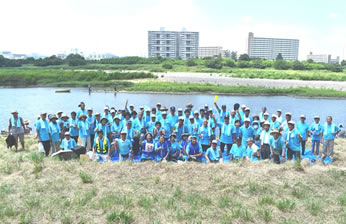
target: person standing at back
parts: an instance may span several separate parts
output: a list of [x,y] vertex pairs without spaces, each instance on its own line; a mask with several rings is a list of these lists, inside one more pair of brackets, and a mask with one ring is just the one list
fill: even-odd
[[15,148],[17,152],[18,146],[18,137],[20,141],[22,146],[22,149],[25,150],[24,143],[24,134],[25,128],[24,123],[22,118],[18,116],[18,112],[15,110],[11,112],[12,116],[9,120],[8,133],[9,135],[13,135],[15,140]]
[[[311,124],[309,129],[311,136],[312,141],[311,144],[311,152],[315,154],[315,155],[319,155],[319,150],[321,139],[323,128],[323,127],[320,123],[320,118],[319,116],[315,116],[314,119],[314,123]],[[316,148],[316,152],[315,150]]]
[[340,131],[340,129],[337,125],[332,122],[332,116],[328,116],[326,119],[326,122],[323,127],[323,133],[322,137],[323,141],[323,153],[322,151],[323,157],[321,158],[325,159],[328,155],[329,156],[333,159],[334,151],[334,140]]
[[300,116],[300,120],[297,124],[297,128],[299,133],[302,138],[301,142],[302,154],[303,155],[305,155],[305,146],[308,139],[309,133],[309,127],[307,123],[305,122],[306,118],[304,115],[302,115]]
[[38,120],[36,124],[36,128],[37,136],[39,144],[41,143],[43,146],[45,153],[46,156],[48,156],[50,151],[50,139],[49,124],[47,120],[46,121],[47,113],[45,112],[41,112],[40,116],[40,120]]
[[269,159],[270,155],[270,141],[269,143],[270,137],[270,123],[267,121],[265,121],[263,125],[263,129],[260,135],[260,152],[262,159]]

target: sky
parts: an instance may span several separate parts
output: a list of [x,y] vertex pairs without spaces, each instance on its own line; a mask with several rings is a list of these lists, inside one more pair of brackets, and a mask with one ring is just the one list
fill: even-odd
[[81,51],[86,52],[110,53],[120,56],[148,56],[148,30],[159,30],[161,26],[170,31],[180,31],[184,28],[189,31],[200,31],[200,46],[221,46],[226,49],[240,53],[247,53],[247,37],[249,32],[253,32],[255,36],[262,37],[295,38],[300,40],[299,59],[305,60],[310,51],[316,54],[332,54],[333,59],[337,56],[346,59],[346,0],[340,0],[240,0],[113,0],[0,0],[0,51],[10,51],[14,53],[37,53],[45,55],[50,55],[64,52],[69,53],[71,48],[77,48]]

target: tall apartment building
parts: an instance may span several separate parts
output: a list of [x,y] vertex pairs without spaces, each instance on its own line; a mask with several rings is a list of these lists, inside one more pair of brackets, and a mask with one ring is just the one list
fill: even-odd
[[181,32],[159,30],[161,31],[148,31],[148,57],[155,57],[159,56],[167,58],[179,58],[186,59],[192,57],[198,57],[199,39],[199,32],[193,32],[183,31]]
[[334,64],[338,64],[340,60],[340,58],[338,55],[334,60],[331,55],[323,54],[313,54],[311,51],[309,55],[307,55],[307,60],[311,59],[312,60],[317,63],[321,63]]
[[275,60],[280,52],[284,60],[289,60],[293,61],[298,60],[299,43],[299,39],[288,39],[274,38],[254,37],[254,33],[250,32],[248,38],[248,54],[250,58],[260,58],[270,60]]
[[199,51],[198,54],[199,58],[212,57],[221,55],[222,57],[224,53],[224,52],[222,47],[218,46],[214,46],[216,47],[199,47]]

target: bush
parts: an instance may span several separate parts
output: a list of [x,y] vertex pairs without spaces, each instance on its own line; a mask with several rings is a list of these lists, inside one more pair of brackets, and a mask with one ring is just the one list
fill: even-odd
[[186,65],[190,67],[192,66],[196,66],[197,64],[194,59],[190,58],[186,60]]
[[162,66],[163,68],[168,69],[172,69],[173,67],[173,65],[168,63],[164,63]]
[[235,61],[232,59],[227,59],[225,62],[225,66],[232,67],[236,67]]
[[240,61],[239,59],[238,63],[238,67],[241,68],[249,68],[250,66],[249,62],[247,61]]
[[254,60],[252,64],[252,67],[254,68],[263,69],[267,67],[263,64],[262,60],[256,59],[258,60]]
[[333,65],[328,65],[327,68],[327,70],[334,72],[343,72],[343,67],[341,65],[337,64],[331,64]]
[[220,69],[222,69],[223,65],[222,67],[222,61],[220,57],[216,58],[207,59],[205,62],[205,66],[209,68]]
[[303,63],[298,61],[294,61],[293,65],[292,66],[293,69],[296,70],[305,70],[305,67]]
[[274,68],[280,70],[286,70],[290,68],[290,67],[287,61],[281,60],[276,60],[274,63]]

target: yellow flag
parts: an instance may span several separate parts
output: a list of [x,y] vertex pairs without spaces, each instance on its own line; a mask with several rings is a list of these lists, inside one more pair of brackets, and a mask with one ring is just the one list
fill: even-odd
[[216,103],[218,98],[217,94],[214,99],[214,103]]

